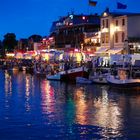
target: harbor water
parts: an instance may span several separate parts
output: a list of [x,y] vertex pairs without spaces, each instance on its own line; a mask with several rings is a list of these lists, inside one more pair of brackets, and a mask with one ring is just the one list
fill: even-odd
[[105,85],[97,85],[93,84],[89,85],[85,85],[70,83],[65,83],[57,81],[48,81],[45,77],[41,77],[21,72],[0,71],[0,140],[51,140],[55,139],[68,140],[79,140],[106,139],[129,139],[136,140],[140,139],[140,88],[134,89],[120,89],[112,87]]

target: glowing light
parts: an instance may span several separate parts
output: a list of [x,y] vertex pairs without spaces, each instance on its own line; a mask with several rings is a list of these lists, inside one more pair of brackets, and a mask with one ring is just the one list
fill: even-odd
[[74,24],[72,23],[68,24],[71,26]]
[[78,49],[73,50],[76,52],[78,52]]
[[63,54],[60,54],[59,59],[60,60],[64,59],[63,58]]
[[73,19],[73,15],[68,16],[72,19]]
[[102,31],[102,33],[109,32],[108,28],[103,28]]
[[16,55],[13,53],[6,53],[6,56],[9,57],[14,57]]
[[103,14],[104,18],[105,17],[108,15],[105,11]]
[[115,31],[115,27],[112,23],[110,29],[111,36],[112,35],[113,35]]
[[81,53],[77,53],[76,56],[76,58],[78,62],[82,60],[82,58]]
[[120,27],[118,26],[116,26],[115,29],[115,31],[120,31]]
[[84,20],[87,18],[84,16],[81,18]]

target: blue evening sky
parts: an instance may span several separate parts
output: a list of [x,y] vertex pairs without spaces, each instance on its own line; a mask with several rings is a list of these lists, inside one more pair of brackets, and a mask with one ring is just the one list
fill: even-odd
[[139,9],[140,4],[140,0],[95,0],[99,2],[98,3],[96,7],[92,7],[88,5],[88,0],[0,0],[0,39],[3,39],[3,35],[9,32],[15,33],[18,39],[22,38],[26,38],[33,34],[39,34],[43,36],[45,36],[49,34],[49,32],[52,22],[56,20],[61,16],[65,16],[69,12],[73,11],[77,14],[81,14],[81,13],[85,14],[94,13],[100,13],[104,11],[107,6],[109,6],[110,7],[112,11],[117,9],[116,8],[116,1],[121,2],[127,4],[128,6],[127,10],[123,10],[123,11],[136,12],[140,12],[140,7]]

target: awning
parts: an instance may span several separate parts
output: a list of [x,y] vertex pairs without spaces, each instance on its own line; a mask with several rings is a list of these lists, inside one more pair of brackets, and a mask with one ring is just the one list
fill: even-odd
[[98,53],[96,54],[101,53],[107,53],[105,52],[109,49],[105,47],[101,47],[94,53]]
[[110,54],[115,54],[119,53],[124,49],[122,48],[118,48],[120,47],[116,48],[113,48],[108,50],[107,53]]

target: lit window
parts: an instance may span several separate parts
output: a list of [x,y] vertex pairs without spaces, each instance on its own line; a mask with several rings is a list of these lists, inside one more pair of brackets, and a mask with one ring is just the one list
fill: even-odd
[[102,39],[102,43],[105,43],[105,37],[103,33],[102,37],[101,41]]
[[107,34],[106,33],[105,38],[106,43],[109,43],[109,35]]

